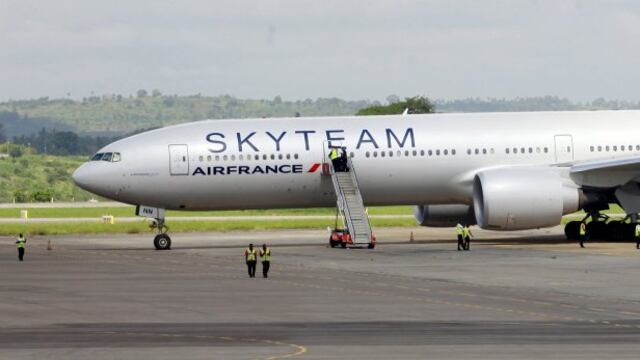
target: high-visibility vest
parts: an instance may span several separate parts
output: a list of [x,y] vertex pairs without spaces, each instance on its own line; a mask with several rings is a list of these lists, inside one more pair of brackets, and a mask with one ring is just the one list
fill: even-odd
[[461,224],[458,224],[456,227],[456,234],[462,236],[463,234],[463,228]]
[[25,247],[26,239],[23,237],[21,237],[16,240],[17,248],[23,248]]
[[256,261],[256,251],[254,248],[253,250],[247,249],[246,252],[247,253],[246,257],[246,261]]
[[271,256],[271,252],[270,248],[267,248],[265,252],[265,250],[261,250],[260,253],[262,263],[263,262],[270,262]]
[[334,148],[330,151],[329,157],[331,160],[335,160],[335,159],[339,158],[339,156],[338,151]]
[[471,237],[471,232],[469,227],[464,227],[463,230],[463,235],[466,239],[466,237]]
[[586,234],[586,225],[585,223],[581,223],[580,226],[579,232],[580,236],[585,236]]
[[637,224],[635,228],[635,236],[639,238],[640,238],[640,224]]

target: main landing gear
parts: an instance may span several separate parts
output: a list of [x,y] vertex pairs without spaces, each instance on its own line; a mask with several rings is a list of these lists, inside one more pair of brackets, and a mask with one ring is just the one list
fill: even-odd
[[151,223],[150,228],[158,230],[158,235],[155,236],[154,241],[154,245],[157,250],[169,250],[171,247],[171,239],[167,233],[168,228],[165,224],[164,219],[156,219]]
[[[629,215],[621,220],[612,220],[609,216],[596,212],[586,216],[580,221],[572,221],[566,224],[565,229],[565,234],[568,240],[579,240],[580,224],[586,222],[586,232],[589,240],[612,241],[633,241],[635,234],[635,227],[637,223],[637,215]],[[591,218],[590,222],[587,221]]]

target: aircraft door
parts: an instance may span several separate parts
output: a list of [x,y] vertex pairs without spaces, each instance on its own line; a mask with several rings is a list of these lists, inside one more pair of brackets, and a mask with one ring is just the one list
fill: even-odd
[[555,135],[555,155],[557,163],[570,162],[574,160],[574,153],[572,135]]
[[188,146],[185,144],[173,144],[169,145],[170,165],[170,173],[173,177],[173,175],[189,175],[189,163]]

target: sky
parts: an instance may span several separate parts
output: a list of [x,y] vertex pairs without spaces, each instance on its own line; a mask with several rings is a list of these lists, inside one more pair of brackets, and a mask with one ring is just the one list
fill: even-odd
[[268,98],[301,99],[321,97],[382,100],[391,94],[402,96],[424,95],[438,99],[477,97],[507,98],[552,95],[583,101],[599,98],[640,101],[640,0],[515,0],[377,1],[325,0],[307,1],[237,0],[229,1],[207,0],[154,1],[140,0],[91,0],[69,1],[0,0],[0,101],[47,96],[54,98],[70,97],[76,99],[95,94],[133,94],[139,89],[157,89],[166,94],[232,95],[243,98]]

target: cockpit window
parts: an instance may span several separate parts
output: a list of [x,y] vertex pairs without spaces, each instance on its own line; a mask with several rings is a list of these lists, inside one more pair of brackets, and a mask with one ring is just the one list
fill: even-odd
[[109,152],[108,153],[104,153],[103,158],[102,156],[102,161],[104,161],[111,162],[113,154],[114,153]]
[[98,153],[94,155],[91,159],[91,161],[97,161],[101,160],[101,159],[103,155],[103,153]]
[[112,158],[111,162],[119,162],[121,159],[121,154],[118,152],[114,152]]

